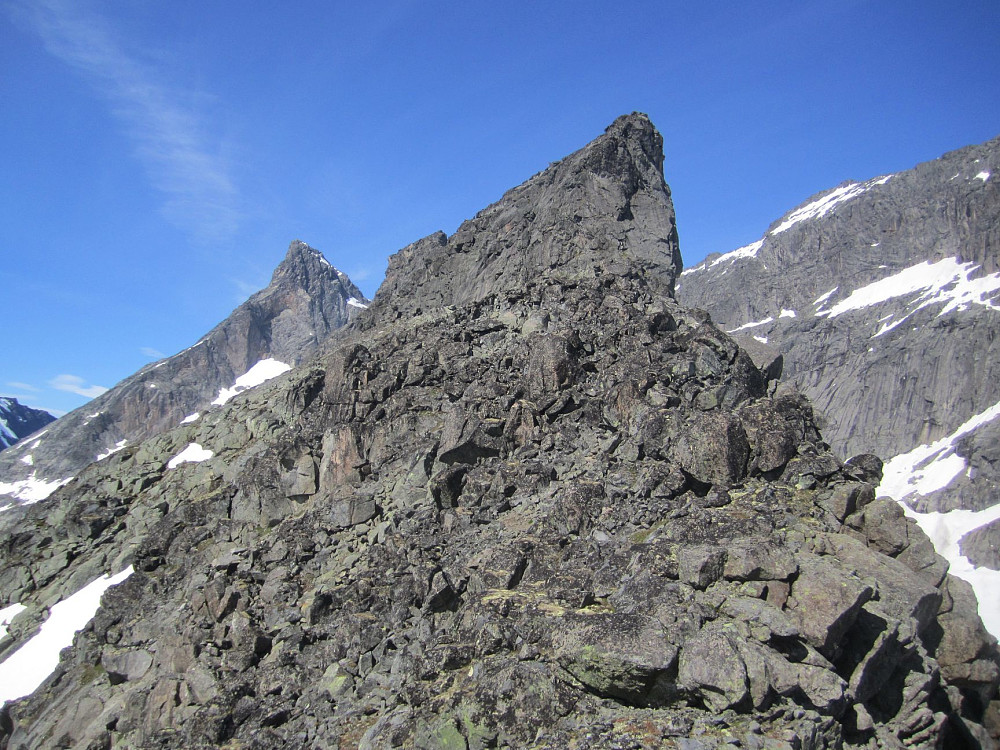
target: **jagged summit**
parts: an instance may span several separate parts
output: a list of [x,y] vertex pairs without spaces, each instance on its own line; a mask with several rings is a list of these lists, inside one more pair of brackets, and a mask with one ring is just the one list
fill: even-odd
[[[285,257],[275,269],[268,287],[290,285],[307,290],[314,287],[319,279],[337,278],[347,280],[347,276],[329,262],[321,252],[300,240],[296,239],[291,242]],[[362,299],[363,295],[355,289],[357,299]]]
[[390,258],[386,279],[375,298],[382,316],[397,318],[435,307],[496,298],[503,307],[506,296],[526,294],[550,281],[589,284],[606,275],[628,276],[671,297],[681,262],[673,207],[663,173],[663,139],[646,116],[635,112],[616,119],[599,138],[504,194],[502,198],[462,224],[450,238],[440,231],[408,246]]
[[191,346],[177,354],[147,366],[52,425],[41,440],[29,442],[0,456],[0,507],[13,499],[35,500],[51,491],[57,483],[67,480],[90,462],[180,424],[182,420],[207,409],[223,389],[229,389],[263,360],[274,360],[291,367],[310,357],[331,332],[343,326],[367,305],[368,300],[346,275],[332,266],[319,251],[296,239],[273,274],[270,284],[237,307],[226,319]]

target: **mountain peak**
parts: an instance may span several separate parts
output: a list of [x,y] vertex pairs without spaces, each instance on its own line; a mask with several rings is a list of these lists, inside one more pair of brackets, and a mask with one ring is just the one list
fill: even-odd
[[671,296],[681,265],[673,206],[663,174],[662,138],[646,115],[635,113],[617,118],[597,139],[504,194],[502,198],[462,224],[451,238],[439,232],[404,248],[390,259],[385,282],[376,297],[380,310],[391,318],[409,316],[424,308],[519,295],[539,285],[592,283],[610,273],[655,288],[659,292]]
[[40,447],[31,448],[32,462],[22,462],[23,455],[0,457],[0,487],[6,481],[7,490],[0,491],[0,502],[5,502],[4,492],[25,500],[22,490],[7,491],[30,477],[54,482],[76,473],[99,456],[162,432],[209,408],[214,399],[265,360],[273,359],[284,365],[295,365],[310,357],[326,338],[365,308],[368,301],[350,279],[326,260],[321,253],[302,241],[294,240],[265,290],[258,291],[191,347],[147,367],[123,380],[100,398],[63,417],[50,430]]
[[[318,277],[325,279],[347,279],[346,275],[333,266],[320,251],[297,239],[291,242],[283,260],[274,270],[269,287],[280,285],[284,281],[301,288],[308,288],[311,278]],[[358,290],[358,297],[362,296]]]

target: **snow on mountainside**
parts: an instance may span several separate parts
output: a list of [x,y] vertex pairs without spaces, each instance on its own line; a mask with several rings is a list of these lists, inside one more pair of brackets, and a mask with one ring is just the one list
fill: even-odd
[[332,332],[346,324],[366,308],[368,302],[357,287],[314,248],[295,240],[273,275],[270,285],[250,298],[198,342],[179,353],[144,368],[79,409],[61,418],[42,438],[42,433],[0,456],[0,510],[40,500],[69,481],[86,465],[104,459],[163,431],[198,419],[202,413],[284,372],[309,357]]
[[[677,295],[682,302],[707,310],[716,322],[739,339],[765,343],[783,356],[784,380],[809,395],[822,419],[824,436],[842,456],[871,451],[887,461],[880,493],[895,497],[930,536],[955,573],[977,587],[983,615],[994,633],[1000,634],[1000,611],[996,596],[1000,524],[996,523],[1000,488],[1000,384],[995,375],[1000,356],[1000,188],[992,177],[1000,163],[1000,138],[959,150],[905,172],[860,183],[849,183],[816,196],[772,224],[765,236],[751,245],[706,260],[682,273]],[[980,535],[975,546],[961,540],[973,531]]]
[[43,410],[31,408],[20,404],[16,398],[6,397],[0,397],[0,450],[10,447],[22,439],[34,433],[55,420],[54,416]]

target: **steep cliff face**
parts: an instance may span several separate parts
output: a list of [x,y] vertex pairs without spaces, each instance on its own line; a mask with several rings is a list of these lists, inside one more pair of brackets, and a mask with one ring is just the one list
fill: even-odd
[[994,596],[1000,577],[981,568],[997,570],[1000,445],[1000,383],[995,376],[1000,350],[1000,138],[956,151],[905,172],[841,186],[816,196],[775,222],[761,241],[706,261],[686,271],[678,287],[682,302],[708,310],[718,324],[755,348],[765,344],[783,355],[785,381],[795,384],[816,406],[825,438],[842,453],[873,452],[887,459],[887,477],[879,491],[904,502],[961,574],[980,586],[981,608],[988,609],[992,629],[1000,633],[1000,605]]
[[772,224],[762,240],[732,252],[713,256],[685,271],[678,290],[683,303],[707,310],[721,327],[764,340],[784,354],[784,379],[802,388],[824,417],[824,436],[837,450],[848,454],[865,451],[891,456],[945,436],[981,410],[1000,401],[1000,388],[987,363],[997,362],[998,295],[1000,291],[1000,138],[950,153],[905,172],[841,186],[813,197]]
[[223,389],[233,388],[236,381],[263,360],[272,360],[291,366],[305,360],[332,331],[344,325],[368,303],[358,288],[319,253],[304,243],[295,240],[274,273],[270,285],[242,304],[226,319],[190,348],[146,367],[97,398],[59,420],[43,435],[0,457],[0,505],[36,500],[95,460],[175,426],[185,419],[210,408]]
[[[0,710],[0,734],[10,749],[44,746],[444,747],[729,747],[982,747],[991,741],[981,722],[997,691],[996,643],[983,630],[967,587],[950,577],[920,530],[891,503],[873,499],[881,463],[869,455],[845,464],[825,448],[802,397],[768,397],[766,378],[731,338],[669,295],[679,265],[658,134],[643,115],[621,117],[598,140],[510,192],[449,238],[438,234],[400,251],[372,308],[332,338],[313,360],[193,421],[90,466],[26,515],[3,541],[2,601],[27,606],[11,623],[10,653],[50,606],[106,572],[127,572],[54,672],[31,697]],[[629,175],[655,175],[633,193]]]
[[0,451],[14,444],[20,440],[36,432],[55,420],[54,416],[43,410],[31,408],[19,403],[16,398],[0,397]]

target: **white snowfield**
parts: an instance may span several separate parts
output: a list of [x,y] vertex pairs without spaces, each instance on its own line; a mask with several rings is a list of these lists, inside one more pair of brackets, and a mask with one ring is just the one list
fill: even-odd
[[368,305],[361,303],[357,298],[353,297],[349,297],[346,304],[360,309],[367,309]]
[[[59,480],[48,480],[37,477],[37,472],[33,472],[31,476],[25,479],[12,482],[0,482],[0,496],[5,495],[11,496],[19,500],[24,504],[30,504],[45,499],[58,488],[71,481],[74,477],[69,477]],[[0,512],[9,509],[13,504],[0,507]]]
[[756,256],[763,244],[763,239],[721,255],[710,263],[704,262],[681,272],[680,276],[684,276],[711,268],[725,262],[733,262],[742,258],[751,258]]
[[979,601],[979,611],[987,630],[996,636],[1000,636],[1000,571],[976,567],[960,552],[959,543],[964,535],[1000,518],[1000,504],[982,511],[955,510],[947,512],[918,513],[910,508],[905,499],[915,495],[924,495],[945,488],[963,472],[971,471],[963,457],[957,454],[956,447],[960,438],[1000,416],[1000,402],[964,422],[955,432],[928,445],[921,445],[906,453],[895,457],[885,464],[877,495],[888,495],[899,502],[907,516],[912,517],[930,538],[937,552],[949,562],[951,573],[971,583]]
[[258,362],[243,375],[237,378],[232,387],[221,389],[217,398],[211,402],[215,405],[222,405],[241,392],[257,386],[291,369],[291,366],[272,358],[268,358]]
[[185,424],[192,423],[198,420],[201,416],[199,412],[195,412],[192,414],[187,416],[181,420],[180,424]]
[[203,448],[199,443],[189,443],[181,452],[169,460],[167,464],[167,469],[173,469],[183,463],[191,462],[195,463],[202,462],[209,459],[214,455],[213,451]]
[[1000,310],[993,300],[1000,291],[1000,273],[989,274],[975,279],[970,278],[979,266],[973,262],[962,263],[956,258],[946,258],[934,263],[924,261],[885,278],[854,290],[848,297],[835,304],[828,310],[819,310],[814,314],[832,318],[853,310],[857,310],[883,303],[891,299],[920,293],[911,303],[906,314],[895,321],[884,323],[882,327],[873,337],[877,337],[899,325],[918,310],[931,305],[942,304],[939,317],[955,310],[962,311],[968,309],[970,305],[979,305],[995,310]]
[[863,183],[852,183],[836,189],[824,196],[790,213],[785,220],[768,234],[775,235],[783,232],[800,222],[821,217],[832,211],[835,207],[860,195],[878,185],[884,185],[893,175],[889,175],[869,180]]
[[[86,626],[97,612],[103,593],[110,587],[122,582],[134,571],[131,566],[114,576],[102,576],[67,598],[52,606],[48,617],[36,635],[0,663],[0,704],[31,694],[53,672],[58,664],[60,651],[72,644],[75,634]],[[22,605],[14,605],[0,611],[0,619],[13,608]],[[7,622],[16,615],[16,610]]]

